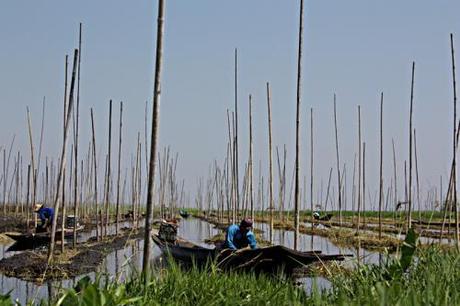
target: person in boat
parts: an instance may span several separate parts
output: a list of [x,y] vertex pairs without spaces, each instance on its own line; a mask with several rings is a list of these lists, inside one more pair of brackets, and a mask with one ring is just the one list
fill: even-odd
[[315,220],[319,220],[321,216],[321,211],[319,210],[317,210],[313,212],[313,216]]
[[37,232],[45,232],[52,224],[53,217],[54,215],[54,209],[52,208],[47,207],[42,203],[36,203],[34,211],[37,213],[40,220],[40,224],[37,225]]
[[240,225],[233,224],[228,227],[226,231],[226,237],[224,247],[228,249],[235,250],[241,249],[249,247],[253,249],[257,248],[257,245],[254,233],[252,231],[253,222],[252,219],[246,218],[241,221]]

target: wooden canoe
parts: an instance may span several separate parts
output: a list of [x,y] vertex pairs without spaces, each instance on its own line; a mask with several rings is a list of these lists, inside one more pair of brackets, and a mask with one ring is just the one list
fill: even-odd
[[218,266],[225,270],[253,271],[257,273],[267,273],[272,274],[280,272],[290,275],[297,269],[304,267],[316,262],[321,262],[333,260],[342,261],[347,255],[327,255],[321,254],[321,251],[303,252],[297,251],[281,246],[273,246],[255,249],[246,249],[235,251],[227,249],[220,250],[201,247],[183,239],[177,239],[175,243],[169,243],[162,240],[156,235],[153,235],[153,240],[160,248],[164,252],[171,255],[174,259],[188,264],[194,262],[199,266],[211,261],[215,261]]
[[323,216],[314,216],[314,219],[318,221],[327,221],[331,220],[331,219],[333,216],[333,214],[329,214],[331,213],[327,214]]
[[188,211],[184,210],[180,209],[182,210],[179,210],[179,213],[182,218],[187,218],[191,215],[190,214]]
[[[16,242],[7,251],[15,251],[31,249],[44,245],[48,244],[51,239],[51,234],[48,232],[44,232],[42,233],[24,233],[26,234],[18,233],[4,233],[9,237]],[[65,229],[64,234],[64,238],[73,238],[73,228],[68,228],[70,229]],[[59,240],[61,236],[62,231],[56,231],[56,239]],[[85,227],[81,225],[77,228],[77,232],[82,230]]]

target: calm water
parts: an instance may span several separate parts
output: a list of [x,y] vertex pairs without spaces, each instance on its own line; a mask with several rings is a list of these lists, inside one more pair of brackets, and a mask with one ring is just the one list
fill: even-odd
[[[134,269],[139,270],[141,266],[143,247],[143,240],[139,239],[129,243],[122,249],[113,252],[108,255],[102,264],[98,267],[97,271],[103,278],[123,280],[127,278]],[[10,278],[0,274],[0,289],[3,294],[11,291],[11,296],[22,304],[33,299],[36,303],[42,299],[47,299],[49,295],[54,295],[61,288],[66,288],[74,286],[78,280],[85,275],[80,276],[74,279],[45,283],[40,285],[24,281],[14,278]],[[330,242],[327,238],[300,234],[299,241],[300,250],[321,250],[326,254],[354,254],[353,258],[347,260],[350,265],[355,264],[357,255],[364,257],[364,262],[369,263],[377,263],[379,259],[380,254],[346,248],[340,248]],[[192,218],[182,220],[178,231],[178,235],[183,238],[203,246],[212,247],[203,242],[206,238],[214,236],[219,232],[214,226],[204,221]],[[293,231],[274,230],[274,243],[293,248],[294,235]],[[330,283],[324,278],[305,278],[301,280],[307,292],[311,291],[314,281],[319,288],[326,288],[330,287]],[[5,252],[9,245],[0,245],[0,258],[12,256],[14,252]],[[268,239],[268,224],[256,224],[256,227],[264,231],[263,238]],[[153,261],[158,261],[162,260],[160,251],[155,245],[153,251]],[[95,229],[90,233],[84,233],[79,237],[79,241],[84,241],[90,237],[95,235]],[[108,233],[114,233],[116,227],[112,224],[108,229]],[[127,222],[120,227],[127,227],[131,226],[131,222]],[[94,279],[96,272],[88,274]]]
[[[11,292],[13,298],[23,304],[27,301],[33,300],[37,302],[43,299],[47,299],[50,294],[54,295],[60,288],[66,288],[74,286],[79,279],[85,276],[85,274],[74,279],[51,282],[40,284],[25,281],[15,278],[11,278],[0,274],[0,292],[5,293]],[[107,276],[110,279],[115,279],[123,280],[127,278],[131,272],[135,269],[139,270],[142,264],[143,242],[142,238],[131,242],[127,246],[122,249],[111,252],[106,258],[102,264],[98,267],[97,272],[103,277]],[[217,234],[218,230],[208,223],[197,219],[190,218],[181,222],[178,233],[181,237],[203,246],[210,246],[203,242],[203,240]],[[11,244],[0,244],[0,259],[14,255],[17,252],[5,252]],[[96,235],[96,230],[94,229],[90,232],[81,234],[78,239],[81,242]],[[161,251],[154,245],[153,250],[153,261],[160,260]],[[107,232],[110,234],[115,234],[115,225],[110,225]],[[120,228],[132,226],[132,222],[125,222],[121,224]],[[94,279],[96,273],[90,273],[89,276]]]

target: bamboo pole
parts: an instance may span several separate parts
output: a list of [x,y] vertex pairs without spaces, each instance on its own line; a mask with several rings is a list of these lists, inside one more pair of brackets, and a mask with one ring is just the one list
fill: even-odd
[[151,230],[151,221],[153,213],[153,200],[155,171],[157,146],[159,131],[159,120],[160,86],[162,59],[162,54],[164,27],[165,0],[159,0],[158,4],[157,39],[156,54],[155,75],[153,101],[152,125],[150,151],[149,172],[149,176],[147,190],[147,199],[146,208],[145,229],[143,260],[142,273],[144,278],[144,282],[146,285],[148,279],[147,274],[149,267],[151,248],[151,242],[150,238]]
[[78,61],[77,84],[76,110],[75,121],[75,137],[74,141],[75,143],[74,152],[75,156],[74,179],[74,215],[73,238],[73,248],[76,249],[77,233],[78,207],[79,203],[78,198],[78,156],[79,122],[79,117],[80,95],[80,83],[81,61],[81,57],[82,53],[81,49],[82,41],[82,22],[79,25],[79,46],[78,48],[79,52]]
[[252,123],[252,97],[253,96],[249,95],[249,182],[250,204],[250,216],[253,221],[254,219],[254,204],[253,185],[253,144]]
[[412,226],[412,215],[411,217],[412,209],[412,131],[413,103],[414,78],[415,66],[415,61],[414,63],[413,61],[412,66],[411,90],[410,107],[409,130],[409,176],[408,199],[408,206],[407,223],[407,227],[409,230]]
[[273,187],[273,171],[272,148],[272,135],[271,112],[271,101],[270,86],[268,82],[266,83],[267,95],[268,120],[269,140],[269,153],[268,151],[269,157],[269,202],[270,218],[270,222],[269,239],[270,243],[273,243],[273,237],[274,219],[273,221],[274,214],[274,210]]
[[295,173],[295,196],[294,200],[295,210],[294,227],[295,225],[294,244],[294,250],[298,250],[299,226],[300,195],[300,181],[299,177],[300,167],[300,121],[301,99],[302,61],[302,54],[303,32],[303,19],[304,1],[300,0],[299,26],[298,47],[297,75],[297,86],[296,129],[296,140]]
[[119,229],[120,205],[120,184],[121,164],[121,155],[122,135],[122,120],[123,106],[123,102],[120,102],[120,110],[119,129],[119,133],[118,154],[118,160],[117,181],[117,185],[116,206],[116,235],[118,235]]
[[[366,211],[365,200],[365,189],[366,185],[365,176],[365,169],[366,171],[365,164],[365,160],[366,144],[367,143],[363,142],[363,153],[362,168],[363,174],[362,172],[363,180],[363,186],[362,195],[363,193],[362,202],[362,209],[364,213]],[[365,219],[365,213],[363,217],[364,224],[366,224]]]
[[397,168],[396,159],[395,148],[394,139],[392,139],[393,158],[394,182],[394,203],[395,211],[398,204],[398,200],[397,185]]
[[358,105],[358,222],[356,226],[356,233],[359,234],[359,227],[361,223],[361,156],[362,158],[361,151],[361,107],[362,106]]
[[328,183],[327,187],[325,203],[325,207],[324,210],[327,211],[327,204],[329,199],[330,191],[331,180],[333,168],[331,166],[329,173]]
[[62,181],[63,169],[65,168],[66,156],[66,146],[70,117],[72,113],[74,100],[73,94],[74,94],[75,81],[77,61],[78,55],[78,49],[75,49],[74,54],[73,68],[72,75],[70,91],[69,96],[69,102],[67,116],[65,122],[64,134],[64,138],[61,155],[57,181],[57,187],[56,196],[54,202],[54,207],[55,213],[53,217],[53,221],[51,234],[51,238],[48,253],[48,263],[52,262],[53,258],[55,243],[55,236],[57,225],[57,217],[59,212],[60,204],[60,193]]
[[457,103],[456,84],[455,61],[455,56],[453,36],[451,32],[450,36],[451,48],[452,72],[453,99],[454,107],[453,142],[453,187],[454,189],[453,196],[455,208],[456,232],[455,234],[457,250],[460,252],[460,242],[459,235],[460,237],[459,219],[457,197],[457,188],[456,183],[457,185],[456,166],[456,152],[457,142],[456,138],[457,114]]
[[[65,190],[66,180],[66,170],[64,167],[63,172],[63,177],[62,182],[63,180],[62,187],[62,205],[61,226],[61,235],[60,239],[61,243],[61,254],[65,253],[64,252],[65,232],[65,224],[66,204]],[[69,180],[70,182],[69,187],[71,187],[72,183],[71,181],[72,179],[71,175],[69,175]],[[70,168],[72,172],[72,161],[73,163],[72,157],[72,153],[71,156],[71,163]]]
[[239,170],[238,151],[239,147],[238,146],[238,51],[235,47],[234,56],[234,92],[235,98],[234,96],[235,109],[234,140],[235,138],[234,152],[235,156],[234,160],[234,164],[235,172],[234,170],[235,180],[235,184],[236,198],[235,196],[236,203],[236,207],[237,215],[240,208],[239,182]]
[[27,180],[26,197],[26,201],[27,221],[26,219],[27,228],[29,228],[30,217],[29,208],[28,210],[30,198],[30,189],[31,171],[31,167],[29,163],[27,173]]
[[381,217],[383,201],[383,102],[384,96],[382,91],[381,95],[380,112],[380,167],[379,188],[379,239],[382,239],[382,222]]
[[110,215],[109,216],[110,198],[110,188],[111,166],[111,146],[112,124],[112,100],[110,100],[109,103],[109,117],[108,138],[108,144],[107,165],[106,190],[105,199],[105,205],[106,211],[105,222],[104,227],[105,225],[105,234],[107,237],[107,231],[109,223]]
[[[311,225],[312,233],[314,230],[314,219],[313,215],[314,207],[313,193],[314,181],[313,182],[314,177],[313,172],[314,174],[314,146],[313,119],[313,108],[311,108],[310,111],[311,118],[310,123],[311,123],[310,128],[310,147],[311,151],[310,156],[310,192],[311,204],[310,202],[311,210]],[[312,236],[312,242],[313,240],[314,235],[310,235]],[[313,242],[312,244],[312,249],[313,247]]]
[[417,196],[418,216],[419,220],[421,220],[421,209],[420,192],[419,175],[418,166],[417,147],[416,134],[416,130],[415,128],[413,132],[414,142],[414,152],[415,164],[416,180]]
[[229,149],[228,154],[229,165],[228,163],[229,168],[227,175],[231,176],[230,177],[230,189],[229,211],[228,213],[230,217],[230,208],[231,210],[231,222],[234,223],[236,222],[236,216],[234,206],[235,208],[234,197],[234,165],[233,167],[234,161],[233,147],[232,145],[233,141],[232,140],[232,130],[231,126],[229,110],[227,108],[227,119],[228,135],[229,139],[228,144]]
[[92,156],[93,162],[94,188],[93,197],[96,213],[95,212],[96,220],[96,240],[98,241],[100,240],[99,225],[99,215],[98,198],[97,193],[98,189],[97,178],[97,166],[96,147],[96,143],[95,132],[94,121],[93,110],[91,107],[91,117],[92,139]]
[[335,131],[336,149],[337,165],[338,185],[338,203],[339,217],[339,221],[340,227],[342,224],[342,213],[341,192],[340,168],[339,153],[339,149],[337,125],[336,104],[336,94],[334,94],[334,115]]
[[[35,201],[36,197],[35,198],[36,183],[35,164],[34,153],[34,149],[32,131],[32,127],[29,108],[27,106],[26,111],[27,109],[27,115],[29,140],[31,156],[32,177],[31,200],[31,209],[32,211],[35,205]],[[35,215],[34,220],[34,227],[38,226],[37,225],[37,219]]]

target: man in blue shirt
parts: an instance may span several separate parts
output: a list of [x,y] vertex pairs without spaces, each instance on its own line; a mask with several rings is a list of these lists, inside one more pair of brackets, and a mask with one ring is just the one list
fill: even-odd
[[42,204],[38,202],[35,206],[35,211],[38,215],[41,222],[37,227],[37,232],[42,232],[46,231],[48,227],[52,225],[52,222],[54,214],[54,210],[55,209],[46,207]]
[[245,248],[249,246],[252,250],[256,248],[256,241],[254,233],[251,230],[253,223],[251,219],[246,218],[241,221],[239,226],[235,224],[230,225],[227,229],[226,232],[225,248],[229,249],[234,250]]

